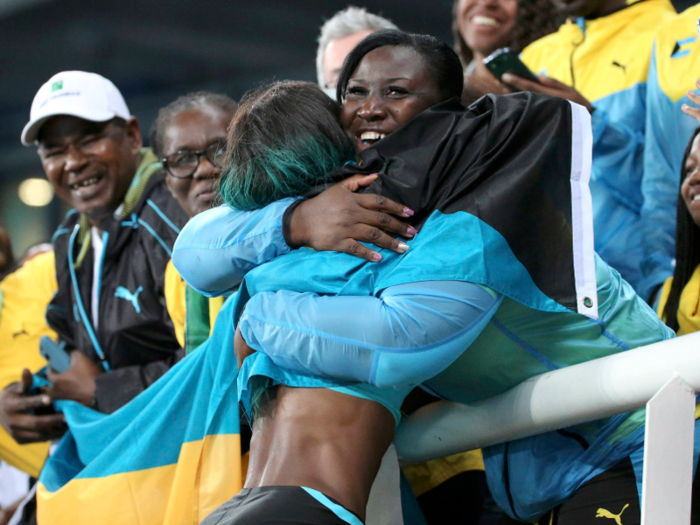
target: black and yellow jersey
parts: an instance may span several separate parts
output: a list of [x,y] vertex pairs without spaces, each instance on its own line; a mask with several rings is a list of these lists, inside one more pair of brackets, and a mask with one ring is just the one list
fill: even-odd
[[[46,363],[39,353],[39,339],[46,334],[55,339],[57,335],[46,325],[45,316],[46,308],[57,289],[54,252],[49,252],[39,255],[14,272],[5,277],[0,283],[0,390],[19,380],[23,369],[28,367],[33,373],[44,367]],[[36,478],[48,454],[49,442],[26,445],[19,445],[0,426],[0,459]]]

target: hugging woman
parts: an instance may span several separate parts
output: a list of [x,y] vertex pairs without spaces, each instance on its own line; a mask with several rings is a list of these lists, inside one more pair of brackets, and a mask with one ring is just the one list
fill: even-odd
[[[226,307],[236,328],[236,353],[242,362],[238,381],[242,400],[255,419],[247,491],[215,512],[207,523],[272,523],[275,516],[263,512],[331,512],[341,523],[361,519],[379,459],[391,440],[400,402],[407,390],[419,383],[442,398],[469,403],[501,393],[534,375],[659,341],[674,336],[625,282],[593,253],[586,183],[590,160],[590,122],[583,107],[531,93],[485,98],[465,110],[448,83],[455,53],[429,37],[382,31],[364,39],[348,57],[337,88],[342,111],[308,84],[278,84],[245,100],[232,123],[221,193],[229,205],[201,214],[187,225],[175,246],[174,262],[188,283],[208,295],[224,294],[244,276],[240,292]],[[560,432],[552,432],[483,450],[490,490],[501,507],[514,518],[534,522],[548,513],[562,525],[587,522],[581,499],[616,513],[629,502],[625,517],[633,523],[640,518],[636,478],[643,448],[644,416],[643,410]],[[322,200],[323,193],[299,204],[296,196],[311,196],[330,183],[356,172],[380,174],[366,190],[408,204],[408,223],[416,233],[403,254],[381,251],[382,262],[373,264],[342,254],[290,248],[296,213]],[[299,96],[335,117],[336,136],[300,110]],[[342,122],[363,148],[359,167],[337,130]],[[397,126],[379,129],[392,115]]]

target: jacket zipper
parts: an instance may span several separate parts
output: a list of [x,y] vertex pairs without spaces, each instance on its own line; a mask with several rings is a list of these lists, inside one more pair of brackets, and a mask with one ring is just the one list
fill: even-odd
[[581,17],[576,19],[576,24],[578,25],[582,32],[583,37],[580,42],[574,44],[574,47],[571,53],[570,58],[570,71],[572,82],[572,87],[576,88],[576,81],[574,67],[574,56],[577,48],[584,43],[586,39],[586,35],[585,18]]

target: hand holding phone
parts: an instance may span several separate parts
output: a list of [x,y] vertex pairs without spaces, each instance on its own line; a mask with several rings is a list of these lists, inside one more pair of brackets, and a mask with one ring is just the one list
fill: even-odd
[[[533,82],[540,83],[539,80],[519,58],[518,56],[507,48],[501,48],[484,59],[483,64],[499,81],[503,82],[502,77],[505,73],[509,73]],[[508,86],[514,89],[517,89],[513,86]]]
[[65,342],[58,343],[54,342],[51,338],[45,335],[40,338],[40,353],[48,363],[51,368],[58,373],[62,373],[66,371],[70,368],[71,364],[70,356],[65,349]]

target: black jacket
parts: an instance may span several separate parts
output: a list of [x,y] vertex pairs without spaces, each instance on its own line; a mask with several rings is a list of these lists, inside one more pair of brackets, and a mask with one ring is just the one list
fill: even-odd
[[152,175],[130,213],[122,220],[109,220],[101,224],[106,238],[99,290],[98,326],[94,328],[91,313],[94,256],[92,246],[88,246],[79,260],[81,249],[80,239],[86,228],[80,231],[80,215],[74,212],[68,214],[54,237],[58,291],[47,310],[47,321],[69,348],[78,349],[96,362],[105,361],[110,371],[98,377],[95,398],[96,408],[102,412],[111,413],[129,401],[164,374],[175,362],[181,353],[167,309],[164,294],[164,276],[179,229],[187,222],[187,215],[169,193],[161,173]]

